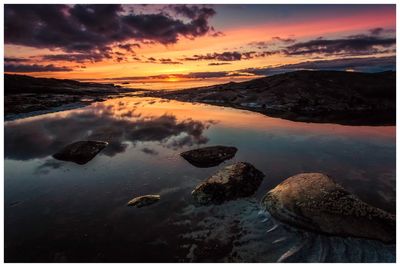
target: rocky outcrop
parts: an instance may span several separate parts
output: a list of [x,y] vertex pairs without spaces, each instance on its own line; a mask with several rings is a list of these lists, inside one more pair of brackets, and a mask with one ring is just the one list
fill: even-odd
[[266,194],[262,202],[263,206],[276,218],[288,224],[305,229],[334,235],[360,237],[379,240],[389,243],[395,242],[396,234],[396,230],[395,215],[389,213],[374,207],[362,201],[345,190],[326,175],[319,173],[303,173],[291,177],[287,179]]
[[127,203],[128,206],[134,206],[138,208],[150,205],[155,203],[159,201],[160,199],[160,195],[143,195],[145,196],[141,196],[134,198]]
[[396,119],[396,72],[370,73],[353,73],[341,71],[294,71],[238,83],[230,83],[190,89],[173,91],[153,92],[153,96],[157,96],[165,98],[191,102],[200,102],[215,105],[226,106],[254,111],[274,117],[278,117],[296,121],[336,123],[351,125],[395,125]]
[[250,196],[255,192],[261,183],[264,176],[264,174],[249,163],[244,162],[240,162],[235,164],[225,167],[201,183],[192,191],[192,195],[196,202],[204,205],[215,204],[219,204],[225,201],[233,200],[238,198]]
[[108,144],[107,142],[99,141],[79,141],[68,145],[59,152],[53,155],[54,158],[60,160],[65,161],[69,161],[74,162],[81,165],[85,164],[94,158],[101,150],[105,148]]
[[4,74],[4,111],[6,120],[13,119],[17,114],[32,113],[42,113],[53,112],[54,109],[69,109],[71,105],[81,106],[85,106],[95,102],[103,101],[109,98],[116,97],[122,93],[131,93],[138,90],[123,88],[119,86],[111,84],[80,82],[72,80],[47,78],[37,78],[24,75]]
[[234,157],[238,149],[234,147],[220,146],[209,146],[211,147],[206,147],[192,150],[181,153],[180,155],[190,163],[197,167],[211,167],[216,166],[225,161]]

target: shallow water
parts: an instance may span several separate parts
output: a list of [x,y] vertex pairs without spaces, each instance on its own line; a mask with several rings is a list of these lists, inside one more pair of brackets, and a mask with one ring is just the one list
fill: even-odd
[[[259,201],[265,193],[289,176],[302,172],[324,172],[365,201],[390,212],[395,212],[395,127],[349,126],[293,122],[246,111],[208,105],[184,103],[153,98],[127,97],[93,104],[83,108],[5,122],[5,261],[30,262],[273,262],[280,261],[303,262],[395,262],[395,247],[364,239],[332,237],[299,231],[276,221],[260,208]],[[254,196],[216,206],[200,207],[194,205],[190,193],[194,186],[222,167],[237,161],[247,161],[265,173],[266,177]],[[239,149],[235,157],[217,167],[209,168],[196,168],[181,158],[178,153],[190,149],[214,144],[235,146]],[[86,165],[57,161],[50,156],[69,143],[87,139],[107,140],[110,145]],[[156,204],[139,209],[125,205],[129,200],[143,194],[161,194],[161,200]]]

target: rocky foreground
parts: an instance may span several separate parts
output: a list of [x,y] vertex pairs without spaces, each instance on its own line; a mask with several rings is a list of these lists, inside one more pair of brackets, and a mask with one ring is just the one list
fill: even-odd
[[332,71],[296,71],[238,83],[233,82],[225,84],[206,87],[182,90],[150,93],[155,96],[182,101],[204,103],[231,107],[259,112],[271,116],[298,121],[345,124],[350,125],[395,125],[396,103],[396,72],[368,73],[363,73]]
[[116,97],[123,93],[131,93],[135,90],[124,88],[110,84],[106,84],[82,82],[71,80],[67,80],[47,78],[35,78],[30,76],[5,74],[4,79],[5,96],[4,111],[6,118],[12,118],[16,115],[25,113],[38,112],[50,112],[59,107],[74,104],[75,106],[82,106],[87,105],[93,102],[98,102],[103,101],[111,97]]
[[[302,173],[288,178],[267,193],[262,200],[262,206],[276,219],[298,228],[321,233],[333,235],[358,237],[378,240],[388,243],[394,243],[396,239],[396,224],[394,215],[361,201],[357,196],[351,194],[325,174],[319,173]],[[253,195],[258,189],[265,175],[251,164],[246,162],[238,162],[220,169],[213,175],[198,184],[192,192],[192,197],[198,205],[216,205]],[[55,159],[74,162],[78,164],[85,164],[91,160],[103,149],[107,146],[107,142],[99,141],[78,141],[68,145],[60,151],[53,155]],[[212,164],[208,167],[220,165],[223,161],[233,158],[237,152],[237,148],[224,146],[210,146],[184,152],[180,155],[191,163],[187,158],[194,159],[196,164],[201,163],[200,169],[204,167],[203,163]],[[139,196],[132,199],[126,204],[129,206],[142,207],[151,205],[161,200],[160,194]]]
[[358,198],[347,191],[326,175],[319,173],[303,173],[288,178],[266,194],[262,202],[263,206],[269,211],[272,216],[290,225],[317,232],[335,235],[359,237],[380,240],[387,243],[394,243],[396,239],[396,224],[394,215],[365,203]]

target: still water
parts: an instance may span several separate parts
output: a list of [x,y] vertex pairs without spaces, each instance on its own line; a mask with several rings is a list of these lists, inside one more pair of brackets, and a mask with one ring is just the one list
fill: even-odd
[[[300,123],[269,117],[253,112],[200,104],[184,103],[154,98],[126,97],[93,104],[87,107],[5,122],[5,258],[7,262],[272,262],[280,261],[309,262],[395,262],[395,246],[369,240],[334,237],[299,231],[276,221],[260,208],[259,201],[265,193],[289,176],[302,172],[326,172],[347,189],[365,201],[390,212],[395,213],[395,127],[346,126],[331,124]],[[266,177],[256,193],[251,197],[214,206],[195,206],[190,193],[197,184],[222,167],[237,161],[247,161],[265,173]],[[208,145],[221,145],[236,146],[239,150],[234,158],[214,168],[196,168],[180,157],[179,152]],[[50,156],[71,142],[88,139],[109,141],[109,145],[89,163],[83,165],[55,160]],[[161,194],[161,200],[156,204],[138,209],[125,205],[131,198],[145,194]]]

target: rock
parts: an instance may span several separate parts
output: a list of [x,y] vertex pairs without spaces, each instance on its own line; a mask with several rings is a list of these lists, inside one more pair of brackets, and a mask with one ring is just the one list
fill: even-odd
[[335,235],[359,237],[380,240],[387,243],[395,243],[396,231],[395,215],[374,207],[362,201],[344,189],[327,176],[320,173],[303,173],[291,177],[287,179],[266,194],[262,202],[263,206],[277,219],[296,227],[318,232]]
[[264,176],[264,174],[249,163],[244,162],[241,162],[225,167],[201,183],[192,191],[192,195],[199,204],[209,205],[210,204],[219,204],[225,201],[232,200],[242,197],[246,197],[252,195],[257,189],[261,183]]
[[143,195],[145,196],[141,196],[134,198],[127,203],[128,206],[134,206],[139,208],[145,206],[147,206],[155,203],[159,201],[160,199],[160,195]]
[[237,152],[237,148],[233,147],[221,146],[209,146],[211,147],[206,147],[192,150],[181,153],[180,155],[190,163],[197,167],[211,167],[216,166],[226,160],[233,158]]
[[59,152],[53,155],[54,158],[60,160],[65,161],[69,161],[74,162],[78,164],[85,164],[95,157],[101,150],[105,148],[108,144],[107,142],[99,141],[79,141],[68,145]]

